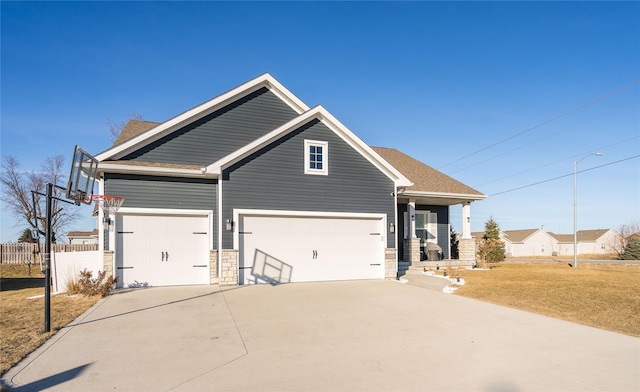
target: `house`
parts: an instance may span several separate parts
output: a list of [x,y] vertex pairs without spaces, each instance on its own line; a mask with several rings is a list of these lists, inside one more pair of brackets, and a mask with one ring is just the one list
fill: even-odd
[[95,229],[89,232],[85,231],[71,231],[67,233],[68,243],[72,245],[79,244],[98,244],[99,236],[98,229]]
[[[577,246],[577,254],[595,254],[599,254],[603,255],[616,253],[616,249],[619,245],[619,235],[616,231],[609,229],[594,229],[590,230],[580,230],[576,232]],[[573,256],[574,252],[574,234],[557,234],[550,232],[548,233],[557,240],[557,245],[556,247],[558,256]]]
[[525,256],[529,257],[548,256],[552,256],[557,243],[556,239],[543,230],[537,229],[526,229],[522,230],[508,230],[502,232],[502,239],[505,243],[505,248],[507,257],[520,257]]
[[162,123],[131,120],[111,148],[97,155],[99,193],[123,197],[125,201],[117,213],[105,220],[99,210],[100,242],[105,251],[105,267],[118,274],[120,285],[241,284],[396,278],[398,259],[418,263],[427,241],[438,243],[449,257],[449,206],[462,203],[463,219],[462,259],[471,264],[476,261],[470,231],[470,203],[486,196],[396,150],[370,147],[321,106],[309,107],[270,75],[264,74]]

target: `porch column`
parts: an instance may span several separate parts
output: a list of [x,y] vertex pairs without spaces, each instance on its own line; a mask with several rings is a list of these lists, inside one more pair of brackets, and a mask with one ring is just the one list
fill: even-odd
[[408,204],[407,207],[408,218],[409,222],[408,225],[409,233],[406,233],[405,236],[407,238],[416,238],[415,221],[415,200],[411,199]]
[[420,239],[416,237],[415,222],[415,199],[411,199],[407,205],[408,224],[407,225],[408,233],[405,233],[403,252],[403,260],[410,263],[411,266],[416,266],[420,261]]
[[462,227],[463,229],[462,236],[458,242],[459,256],[460,264],[472,266],[476,263],[476,256],[475,241],[471,235],[471,225],[470,202],[465,202],[462,206]]
[[467,202],[462,204],[462,238],[471,238],[471,224],[470,219],[471,221],[470,206],[470,202]]

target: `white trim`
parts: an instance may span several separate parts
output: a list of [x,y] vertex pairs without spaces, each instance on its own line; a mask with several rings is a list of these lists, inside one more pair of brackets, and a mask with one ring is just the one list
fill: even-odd
[[[304,139],[304,174],[313,175],[328,175],[329,154],[328,149],[328,142],[324,141],[320,141]],[[314,169],[310,168],[310,153],[309,148],[313,146],[314,147],[320,147],[323,149],[322,158],[322,169]]]
[[404,187],[414,185],[409,180],[365,143],[361,139],[348,129],[320,105],[318,105],[305,113],[295,118],[271,132],[228,155],[206,167],[206,172],[211,174],[220,175],[223,169],[232,165],[276,140],[299,128],[303,125],[314,119],[320,120],[326,126],[336,134],[388,177],[395,182],[397,188],[400,186]]
[[165,122],[160,124],[141,134],[130,139],[123,143],[102,152],[96,155],[96,160],[101,161],[108,159],[117,159],[136,149],[153,142],[170,133],[186,125],[206,116],[223,107],[237,100],[258,90],[263,87],[267,87],[299,114],[309,110],[308,106],[282,85],[274,78],[270,74],[265,73],[233,89],[182,113]]
[[217,188],[218,190],[217,200],[218,214],[218,230],[217,247],[215,247],[217,250],[217,277],[222,279],[222,256],[223,232],[222,234],[223,226],[223,205],[222,207],[223,200],[222,183],[225,181],[219,180]]
[[206,172],[205,168],[196,169],[174,168],[151,166],[142,166],[122,164],[115,162],[102,162],[99,166],[99,173],[114,173],[137,174],[142,174],[157,175],[177,177],[207,177],[216,178],[217,176]]
[[208,228],[208,238],[209,250],[213,249],[213,232],[212,234],[214,211],[212,210],[179,209],[146,208],[127,207],[123,207],[118,210],[117,215],[155,215],[200,216],[207,216],[209,221]]
[[457,193],[435,192],[416,191],[406,190],[399,190],[399,196],[415,198],[442,198],[451,199],[478,200],[483,200],[487,198],[487,195],[481,194],[467,194]]
[[329,218],[344,218],[377,219],[382,220],[382,233],[384,248],[387,249],[387,241],[388,229],[386,229],[387,221],[387,215],[383,213],[327,212],[329,211],[304,211],[282,210],[245,209],[233,209],[233,217],[234,225],[238,226],[234,227],[233,240],[233,250],[239,250],[239,220],[241,216],[263,216],[286,217],[306,217]]

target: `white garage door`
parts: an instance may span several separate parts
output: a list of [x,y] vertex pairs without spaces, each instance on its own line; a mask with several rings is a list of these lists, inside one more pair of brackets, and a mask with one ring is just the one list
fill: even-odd
[[159,286],[205,284],[209,284],[209,221],[208,216],[149,215],[119,214],[117,225],[116,266],[119,279],[118,287],[129,287],[139,285]]
[[316,281],[366,279],[384,279],[384,241],[383,220],[379,218],[308,217],[258,216],[239,216],[239,284],[301,282]]

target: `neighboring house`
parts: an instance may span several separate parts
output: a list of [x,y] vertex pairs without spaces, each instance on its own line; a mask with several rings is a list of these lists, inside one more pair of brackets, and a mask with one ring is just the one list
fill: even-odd
[[[574,244],[574,238],[573,234],[556,234],[552,232],[546,232],[540,229],[527,229],[523,230],[513,230],[501,231],[501,239],[505,243],[506,257],[565,256],[573,256]],[[583,230],[577,232],[577,240],[578,254],[610,254],[615,253],[615,246],[619,242],[618,235],[615,231],[608,229],[599,229],[595,230]],[[484,232],[473,232],[472,236],[476,242],[476,250],[484,238]]]
[[505,243],[505,248],[507,257],[538,256],[552,256],[557,242],[556,239],[543,230],[537,229],[526,229],[524,230],[508,230],[502,232],[502,238]]
[[[619,242],[619,234],[613,230],[609,229],[598,229],[594,230],[581,230],[576,232],[577,242],[577,254],[609,254],[616,253],[616,247]],[[561,256],[574,255],[574,234],[557,234],[550,232],[548,233],[557,240],[557,255]]]
[[79,244],[98,244],[99,236],[98,229],[93,229],[95,230],[89,232],[83,231],[72,231],[67,234],[68,243],[72,245]]
[[310,108],[267,73],[236,88],[162,123],[131,120],[111,148],[97,155],[99,193],[125,197],[124,204],[115,216],[105,222],[102,211],[98,211],[102,247],[113,254],[112,270],[117,272],[120,285],[240,284],[396,278],[398,258],[416,263],[426,242],[438,243],[449,257],[449,205],[463,204],[463,239],[472,244],[463,255],[471,263],[475,262],[470,229],[470,203],[486,196],[393,149],[371,148],[321,106]]

